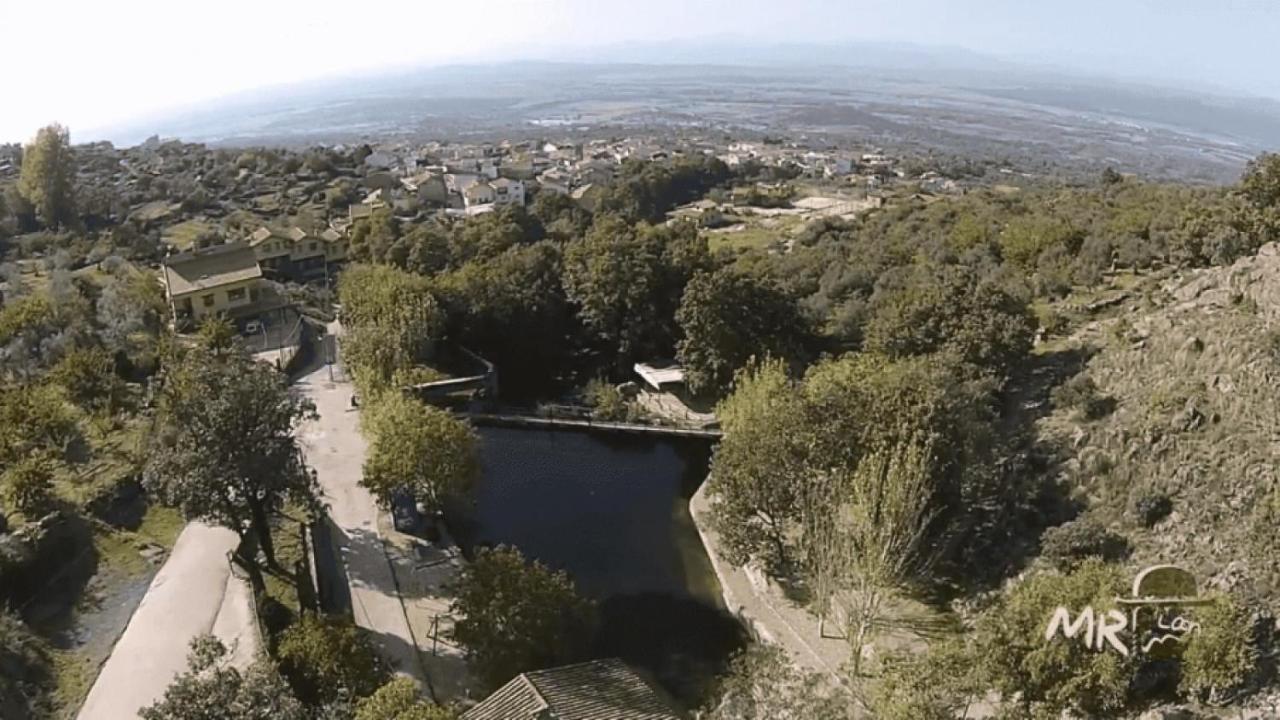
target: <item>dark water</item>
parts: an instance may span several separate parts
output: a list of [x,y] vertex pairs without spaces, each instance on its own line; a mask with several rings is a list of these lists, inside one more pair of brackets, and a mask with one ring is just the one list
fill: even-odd
[[595,654],[617,656],[650,670],[664,686],[688,704],[696,704],[729,655],[746,642],[741,626],[724,611],[716,578],[688,512],[688,499],[705,477],[711,448],[706,441],[500,428],[481,428],[483,473],[472,494],[470,506],[451,513],[451,524],[463,548],[469,552],[480,546],[508,544],[554,568],[568,572],[582,593],[599,600],[602,623]]

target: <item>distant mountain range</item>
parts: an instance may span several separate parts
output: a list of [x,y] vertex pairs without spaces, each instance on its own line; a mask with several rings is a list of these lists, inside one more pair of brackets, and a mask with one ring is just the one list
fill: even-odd
[[223,144],[286,144],[390,138],[437,138],[555,134],[556,129],[633,131],[669,128],[800,134],[885,144],[904,143],[961,152],[1009,151],[1066,162],[1106,162],[1145,172],[1215,181],[1233,178],[1245,160],[1262,150],[1280,147],[1280,102],[1198,89],[1179,89],[1132,81],[1113,80],[994,58],[959,49],[880,44],[748,46],[728,39],[616,46],[589,52],[530,51],[544,59],[432,67],[352,76],[242,93],[167,116],[88,133],[128,144],[153,134]]

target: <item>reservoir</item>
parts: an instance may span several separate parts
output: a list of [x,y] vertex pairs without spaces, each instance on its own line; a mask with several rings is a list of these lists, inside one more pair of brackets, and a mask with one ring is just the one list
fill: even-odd
[[688,705],[697,703],[706,683],[722,670],[727,657],[746,643],[742,627],[725,612],[716,577],[688,511],[688,499],[707,475],[711,444],[704,440],[551,430],[480,427],[482,473],[467,504],[449,513],[452,531],[468,555],[480,547],[504,544],[518,547],[524,555],[570,575],[581,593],[599,602],[602,625],[595,654],[617,656],[650,670],[665,687]]

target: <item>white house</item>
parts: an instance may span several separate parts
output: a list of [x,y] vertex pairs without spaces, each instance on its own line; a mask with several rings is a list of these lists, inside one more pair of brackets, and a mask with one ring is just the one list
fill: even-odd
[[523,206],[525,202],[525,189],[523,181],[504,178],[497,179],[488,184],[493,188],[494,197],[493,203],[500,206],[513,205]]

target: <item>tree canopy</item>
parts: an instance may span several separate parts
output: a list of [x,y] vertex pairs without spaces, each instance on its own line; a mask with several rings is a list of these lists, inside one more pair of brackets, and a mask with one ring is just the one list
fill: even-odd
[[384,394],[365,410],[361,423],[370,441],[361,481],[382,503],[389,504],[398,493],[407,493],[432,511],[440,510],[445,498],[464,492],[478,473],[478,438],[470,427],[444,410],[430,406],[398,392]]
[[502,546],[492,549],[482,549],[464,569],[458,581],[453,608],[460,616],[453,630],[454,639],[465,648],[469,661],[482,681],[492,689],[522,672],[564,664],[580,659],[592,637],[595,611],[593,604],[578,595],[572,582],[564,572],[555,572],[538,562],[527,562],[517,549]]
[[65,127],[55,124],[40,129],[34,141],[25,147],[24,151],[18,190],[24,199],[32,205],[39,220],[48,228],[72,224],[76,217],[75,184],[76,165],[74,152],[70,143],[69,132]]
[[305,465],[294,431],[298,424],[315,413],[311,403],[289,392],[285,377],[274,369],[236,351],[222,356],[198,347],[189,350],[166,371],[160,402],[161,431],[152,440],[143,477],[144,485],[166,503],[180,508],[186,516],[226,527],[245,537],[252,529],[271,563],[275,561],[268,517],[290,499],[311,506],[317,494],[313,472]]

